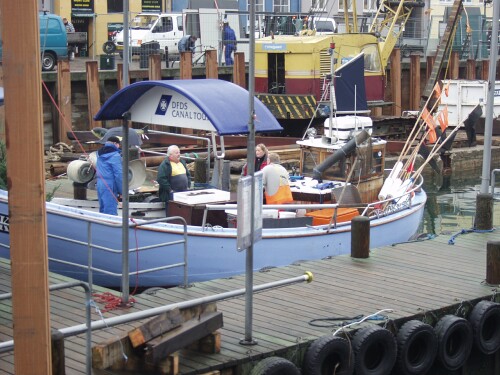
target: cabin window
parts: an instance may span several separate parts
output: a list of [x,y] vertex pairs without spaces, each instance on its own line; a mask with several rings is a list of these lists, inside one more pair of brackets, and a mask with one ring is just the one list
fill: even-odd
[[268,93],[273,94],[282,94],[286,93],[285,84],[285,57],[284,53],[276,54],[268,53]]
[[380,57],[379,53],[378,46],[374,44],[370,44],[363,47],[361,52],[365,53],[364,54],[364,67],[365,71],[374,72],[379,72],[382,70]]
[[320,164],[320,159],[319,161],[320,156],[319,152],[314,150],[302,149],[301,151],[302,155],[301,159],[302,163],[301,168],[301,173],[306,176],[312,176],[313,172],[313,170],[316,166]]
[[157,20],[159,16],[153,15],[137,15],[132,21],[130,25],[131,30],[132,29],[140,29],[149,30]]

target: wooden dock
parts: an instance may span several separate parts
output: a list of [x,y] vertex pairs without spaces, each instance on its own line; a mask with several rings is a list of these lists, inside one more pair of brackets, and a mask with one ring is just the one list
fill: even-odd
[[[383,309],[392,309],[386,322],[377,321],[362,324],[383,324],[392,330],[397,330],[405,321],[415,318],[434,325],[439,318],[448,313],[465,317],[480,299],[500,301],[497,291],[498,285],[493,286],[485,284],[486,270],[486,245],[488,241],[500,241],[500,232],[470,233],[457,236],[454,245],[447,244],[451,236],[442,235],[430,240],[400,244],[372,250],[369,259],[354,259],[349,256],[339,256],[324,260],[303,262],[254,274],[254,285],[301,275],[306,271],[314,272],[313,283],[299,283],[254,294],[253,325],[253,337],[259,344],[245,347],[239,343],[245,332],[245,296],[217,302],[217,310],[223,313],[224,326],[221,330],[221,351],[217,354],[206,354],[185,350],[179,353],[179,374],[244,374],[261,359],[273,355],[282,356],[300,365],[302,356],[309,343],[319,337],[331,333],[338,328],[332,325],[338,321],[323,321],[325,328],[309,324],[313,319],[366,316]],[[121,310],[105,313],[105,317],[215,294],[245,287],[244,275],[229,279],[221,279],[197,284],[187,289],[175,288],[159,291],[152,295],[136,295],[136,305],[126,311]],[[79,289],[51,292],[51,320],[53,329],[84,323],[84,293]],[[67,374],[85,374],[85,337],[81,335],[65,339],[66,366]],[[12,339],[11,301],[0,301],[0,342]],[[124,334],[137,324],[130,324],[92,332],[93,345]],[[0,260],[0,293],[10,292],[10,269],[6,260]],[[14,374],[13,356],[12,352],[0,355],[0,374]],[[52,273],[50,283],[58,283],[70,280]],[[93,310],[92,320],[100,320],[99,315]],[[93,370],[95,374],[114,372]],[[500,356],[497,351],[497,365]]]

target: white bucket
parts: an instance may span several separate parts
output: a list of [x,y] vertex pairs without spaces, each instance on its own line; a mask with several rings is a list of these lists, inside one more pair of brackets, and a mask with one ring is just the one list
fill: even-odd
[[295,218],[296,216],[296,212],[281,211],[280,210],[278,214],[280,219],[289,218]]

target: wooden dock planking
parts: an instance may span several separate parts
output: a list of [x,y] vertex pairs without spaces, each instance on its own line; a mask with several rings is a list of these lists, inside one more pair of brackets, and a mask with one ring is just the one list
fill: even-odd
[[[314,272],[314,281],[310,284],[299,283],[254,294],[252,337],[259,342],[257,346],[243,346],[238,343],[244,337],[245,315],[245,297],[241,296],[217,303],[217,310],[223,312],[224,326],[221,330],[221,353],[207,354],[186,350],[180,352],[180,370],[182,374],[202,373],[257,361],[271,353],[278,354],[288,351],[294,355],[310,341],[336,329],[332,326],[318,327],[308,324],[313,319],[368,315],[384,308],[394,309],[393,313],[386,314],[391,320],[408,319],[451,307],[455,309],[462,301],[467,308],[470,300],[490,299],[494,292],[492,287],[483,283],[486,275],[486,242],[500,240],[500,232],[460,234],[455,240],[455,245],[448,245],[449,236],[443,235],[431,240],[400,244],[372,250],[369,259],[353,259],[346,255],[315,261],[304,261],[285,267],[254,273],[254,283],[259,284],[296,276],[306,271]],[[135,296],[137,303],[131,309],[105,313],[105,317],[243,288],[245,284],[244,276],[199,283],[188,289],[176,288],[158,291],[155,296],[145,295]],[[82,288],[51,292],[51,318],[53,327],[64,327],[84,323],[84,301]],[[85,335],[65,339],[67,374],[81,374],[85,373]],[[0,302],[0,341],[9,340],[12,335],[10,300]],[[128,331],[140,322],[92,332],[92,341],[96,343]],[[7,262],[0,260],[0,293],[10,291],[10,269]],[[14,369],[12,352],[0,355],[0,374],[12,374]],[[51,274],[51,284],[68,281],[65,277]],[[92,320],[100,319],[93,309]]]

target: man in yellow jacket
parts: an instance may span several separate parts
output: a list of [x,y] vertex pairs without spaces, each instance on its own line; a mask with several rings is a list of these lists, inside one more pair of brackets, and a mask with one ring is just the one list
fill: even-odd
[[278,154],[274,153],[270,153],[268,157],[268,165],[262,169],[263,175],[263,182],[264,192],[266,200],[266,204],[284,204],[293,202],[293,199],[289,184],[289,174],[285,168],[280,165],[280,159]]

